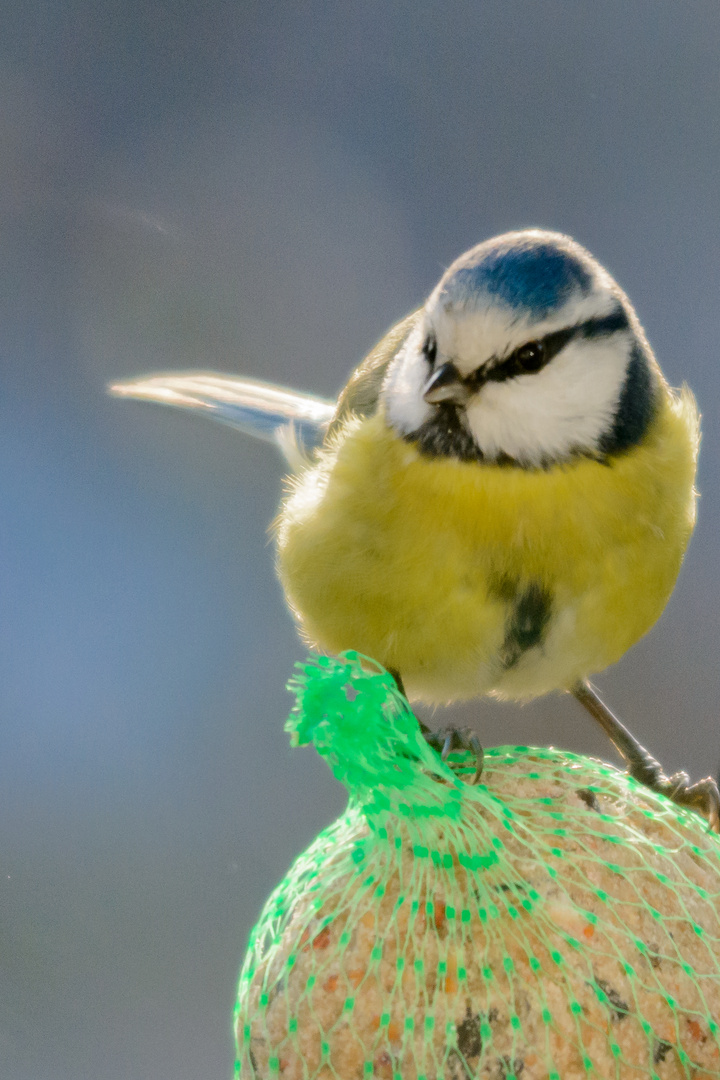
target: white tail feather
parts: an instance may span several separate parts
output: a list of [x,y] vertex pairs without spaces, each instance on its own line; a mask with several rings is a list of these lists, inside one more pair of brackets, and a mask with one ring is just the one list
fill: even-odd
[[247,433],[274,443],[281,451],[294,471],[307,464],[307,451],[320,444],[335,410],[335,404],[331,401],[257,380],[206,372],[160,374],[112,384],[107,389],[115,396],[143,400],[199,412]]

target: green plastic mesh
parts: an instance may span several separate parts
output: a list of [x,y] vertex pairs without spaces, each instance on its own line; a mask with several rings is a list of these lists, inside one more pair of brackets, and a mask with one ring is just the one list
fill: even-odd
[[426,745],[415,718],[388,673],[352,652],[337,659],[315,658],[301,666],[290,686],[298,699],[287,725],[295,744],[313,744],[349,792],[348,810],[301,855],[269,899],[253,932],[241,976],[236,1016],[237,1077],[422,1080],[482,1077],[491,1080],[566,1080],[570,1078],[720,1078],[720,845],[700,817],[641,787],[618,770],[591,758],[551,749],[500,747],[487,751],[482,781],[474,787],[464,782],[462,754],[451,767]]

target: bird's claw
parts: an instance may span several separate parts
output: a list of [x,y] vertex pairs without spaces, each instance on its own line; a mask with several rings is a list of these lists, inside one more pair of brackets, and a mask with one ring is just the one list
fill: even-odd
[[447,761],[450,754],[456,751],[465,752],[474,755],[476,765],[474,774],[467,782],[473,785],[477,784],[482,774],[484,758],[484,750],[478,737],[470,728],[462,729],[450,727],[442,731],[432,731],[424,723],[421,727],[423,735],[428,745],[438,753],[443,761]]
[[687,772],[679,772],[668,778],[662,777],[656,790],[660,791],[678,805],[695,810],[705,816],[708,820],[710,829],[716,833],[720,833],[720,793],[716,781],[711,777],[707,777],[691,785]]
[[707,818],[711,831],[720,832],[720,792],[716,782],[711,776],[691,784],[688,772],[678,771],[669,777],[665,775],[659,763],[646,752],[646,756],[632,763],[629,771],[631,776],[652,790],[665,796],[678,805],[694,810]]
[[636,780],[656,792],[664,795],[678,805],[694,810],[707,818],[711,831],[720,832],[720,792],[714,779],[707,777],[693,784],[686,772],[680,771],[669,777],[665,775],[661,765],[638,741],[608,708],[588,681],[584,680],[575,685],[572,690],[575,697],[602,727],[628,765],[628,772]]

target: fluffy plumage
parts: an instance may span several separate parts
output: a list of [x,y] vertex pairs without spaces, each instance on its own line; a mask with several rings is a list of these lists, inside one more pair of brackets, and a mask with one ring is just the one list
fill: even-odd
[[[694,522],[698,418],[691,394],[669,390],[626,295],[589,253],[567,237],[534,229],[495,238],[471,250],[448,269],[424,306],[392,329],[351,377],[330,420],[328,404],[319,400],[316,413],[283,397],[283,413],[257,423],[282,445],[294,447],[297,424],[308,446],[322,433],[321,449],[299,458],[276,522],[279,574],[305,638],[325,650],[359,649],[400,674],[411,697],[439,702],[489,693],[520,699],[571,686],[618,659],[659,617],[673,587]],[[164,400],[157,379],[120,385],[118,392]],[[246,381],[227,379],[243,401],[242,426],[248,425]],[[195,376],[185,376],[180,404],[192,403]],[[221,418],[232,423],[226,400]]]
[[[363,420],[352,418],[316,466],[297,476],[277,521],[280,573],[289,601],[308,639],[331,651],[355,647],[401,673],[410,696],[437,703],[492,692],[504,697],[526,698],[564,687],[613,663],[658,620],[673,587],[694,521],[693,482],[697,433],[695,406],[689,393],[675,400],[668,393],[644,442],[608,464],[585,456],[543,471],[425,456],[413,445],[397,438],[380,414]],[[525,606],[530,626],[517,628]],[[546,606],[532,603],[533,594],[547,598]]]

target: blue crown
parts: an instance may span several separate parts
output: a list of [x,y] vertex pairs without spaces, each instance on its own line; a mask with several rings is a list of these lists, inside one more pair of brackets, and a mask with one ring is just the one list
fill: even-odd
[[457,270],[450,270],[440,298],[465,307],[480,298],[488,297],[501,302],[513,309],[527,312],[538,319],[568,300],[572,294],[586,295],[592,290],[591,260],[571,249],[565,238],[527,235],[510,238],[501,238],[481,244],[463,257]]

